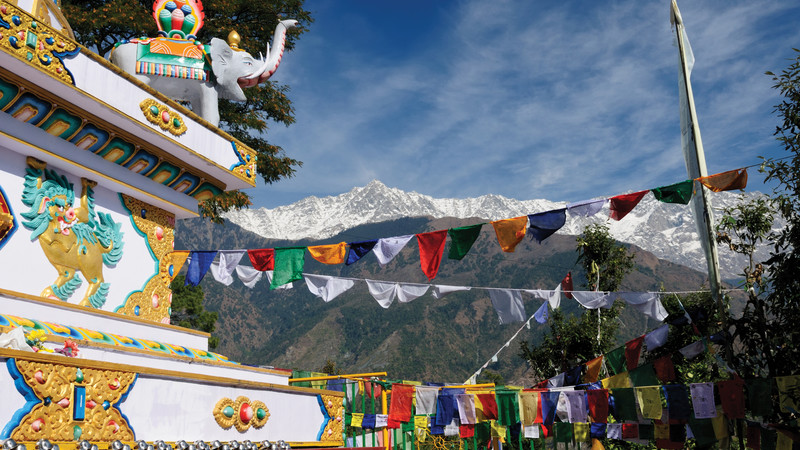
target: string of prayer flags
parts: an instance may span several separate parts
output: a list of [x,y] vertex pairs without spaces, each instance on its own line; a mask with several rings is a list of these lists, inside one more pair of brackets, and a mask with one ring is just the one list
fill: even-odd
[[500,324],[504,324],[516,322],[524,322],[526,318],[525,308],[521,296],[521,292],[517,290],[501,289],[488,289],[492,304],[499,318]]
[[390,262],[407,244],[415,235],[404,235],[402,236],[398,236],[379,239],[373,249],[373,252],[381,265],[384,266]]
[[607,201],[607,199],[599,199],[595,200],[587,200],[570,203],[565,207],[570,213],[572,215],[587,217],[593,216],[601,210]]
[[698,181],[714,192],[719,192],[731,190],[741,190],[746,188],[748,176],[746,168],[742,168],[699,178]]
[[540,245],[544,239],[549,237],[565,225],[566,219],[566,208],[542,212],[528,215],[529,227],[529,232],[532,238],[536,240]]
[[690,201],[693,194],[694,180],[685,180],[685,181],[666,186],[658,187],[651,190],[657,200],[666,203],[688,204]]
[[355,263],[372,250],[377,243],[377,239],[371,240],[352,242],[348,243],[349,248],[346,259],[345,264],[347,265],[351,265]]
[[309,291],[314,295],[320,298],[325,302],[329,302],[341,294],[353,287],[355,283],[354,280],[350,279],[321,275],[304,274],[304,278]]
[[347,245],[344,241],[336,244],[312,246],[307,247],[308,252],[313,258],[321,263],[329,265],[336,265],[341,264],[344,262]]
[[306,247],[280,247],[275,249],[275,267],[273,277],[270,285],[270,289],[275,289],[283,285],[303,278],[302,272],[304,265],[304,256]]
[[647,190],[615,196],[610,198],[610,217],[613,219],[618,221],[625,217],[641,200],[649,191]]
[[218,251],[192,251],[189,256],[189,265],[187,269],[187,273],[185,279],[185,285],[197,286],[208,271]]
[[516,246],[521,242],[525,235],[525,231],[528,221],[528,216],[521,216],[510,219],[506,219],[490,222],[494,228],[498,242],[504,252],[514,252]]
[[448,229],[448,234],[450,237],[450,245],[448,255],[448,259],[461,260],[467,254],[479,236],[484,223],[479,224]]
[[233,279],[232,275],[245,253],[245,250],[218,250],[219,262],[213,262],[210,267],[210,269],[215,280],[229,287],[233,283]]
[[416,234],[418,242],[420,258],[420,264],[423,272],[427,277],[429,281],[436,277],[440,266],[445,244],[447,234],[447,230],[441,230],[424,233]]

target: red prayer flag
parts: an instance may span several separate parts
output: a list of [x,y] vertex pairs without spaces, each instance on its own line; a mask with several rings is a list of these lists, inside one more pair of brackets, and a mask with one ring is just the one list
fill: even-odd
[[639,435],[638,428],[638,423],[622,423],[622,439],[638,439]]
[[434,232],[421,233],[416,235],[418,242],[420,257],[420,262],[422,270],[430,281],[436,277],[440,266],[445,244],[447,234],[447,230],[432,231]]
[[542,433],[542,437],[547,438],[553,436],[553,426],[552,424],[550,425],[541,425]]
[[717,384],[723,410],[726,416],[730,419],[741,419],[745,418],[744,382],[740,377],[732,380],[720,381]]
[[459,427],[459,437],[462,438],[467,438],[474,437],[474,431],[475,425],[473,424],[460,424]]
[[644,335],[627,342],[625,345],[625,354],[627,366],[628,370],[632,370],[639,366],[638,364],[644,339]]
[[657,376],[659,380],[665,383],[676,380],[675,370],[670,355],[668,355],[658,359],[653,362],[653,366]]
[[396,383],[392,384],[391,397],[388,419],[391,421],[404,422],[409,422],[411,419],[411,414],[412,404],[415,393],[413,385],[407,385]]
[[256,270],[263,271],[267,271],[274,270],[274,260],[275,250],[271,248],[269,249],[257,249],[247,250],[248,256],[252,265]]
[[372,398],[376,398],[380,397],[382,390],[382,386],[378,383],[368,382],[368,380],[365,384],[365,392],[367,396],[371,396]]
[[561,283],[562,291],[567,298],[571,299],[573,298],[572,291],[574,290],[572,277],[571,276],[571,272],[568,272],[564,278]]
[[608,390],[603,389],[586,390],[588,401],[589,414],[593,422],[598,423],[607,423],[608,411],[609,404],[608,401]]
[[486,420],[498,420],[498,408],[494,394],[476,394],[482,406],[483,414]]
[[633,193],[621,195],[610,198],[610,217],[615,220],[620,220],[626,216],[641,200],[649,190],[645,190]]
[[719,192],[731,190],[743,189],[746,187],[748,177],[746,168],[742,169],[737,169],[699,178],[697,179],[705,186],[715,192]]
[[753,425],[748,425],[746,435],[747,447],[756,450],[761,450],[761,426],[758,424],[751,424]]

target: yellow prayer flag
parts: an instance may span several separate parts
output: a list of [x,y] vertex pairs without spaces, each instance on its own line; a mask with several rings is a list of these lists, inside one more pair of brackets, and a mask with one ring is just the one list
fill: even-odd
[[790,413],[795,413],[798,409],[798,403],[794,400],[800,391],[800,376],[796,375],[792,376],[775,377],[775,380],[779,390],[779,403],[781,412]]
[[184,251],[174,251],[169,254],[168,260],[168,264],[172,264],[172,269],[170,273],[170,280],[174,280],[174,279],[178,274],[185,263],[190,253],[187,249]]
[[602,367],[603,357],[602,355],[591,360],[586,363],[586,372],[584,376],[584,381],[587,383],[592,383],[598,381],[600,371]]
[[660,419],[662,416],[662,408],[660,390],[660,386],[647,386],[645,387],[636,387],[635,390],[640,408],[643,417],[651,419]]
[[590,442],[590,423],[574,423],[573,428],[574,438],[576,442]]
[[629,376],[628,372],[626,371],[605,379],[601,380],[604,389],[625,388],[631,387]]
[[363,413],[353,413],[352,415],[351,422],[351,426],[355,427],[360,428],[362,427],[363,417]]
[[779,430],[777,432],[777,437],[776,450],[792,450],[793,446],[793,442],[791,437],[784,433]]
[[537,415],[538,407],[538,403],[540,396],[540,392],[520,392],[519,395],[520,420],[524,427],[533,425]]
[[495,221],[491,222],[495,230],[498,242],[504,252],[514,252],[516,245],[524,239],[528,219],[527,215],[514,218]]
[[714,429],[715,437],[719,440],[726,439],[729,435],[727,421],[719,406],[717,409],[717,417],[711,418],[713,429]]
[[428,420],[428,416],[423,415],[419,416],[414,416],[415,434],[418,441],[424,442],[427,436]]
[[505,443],[506,431],[506,427],[499,424],[495,419],[490,422],[491,428],[491,433],[492,437],[499,438],[500,442]]
[[[325,389],[327,386],[327,380],[318,380],[314,381],[310,382],[312,388],[321,389]],[[327,373],[311,372],[309,377],[323,377],[328,375]]]
[[654,435],[655,439],[664,439],[669,440],[670,434],[669,424],[655,424],[654,429]]
[[346,242],[341,242],[336,244],[313,246],[307,247],[309,254],[316,260],[322,263],[331,265],[342,264],[344,261],[346,250]]

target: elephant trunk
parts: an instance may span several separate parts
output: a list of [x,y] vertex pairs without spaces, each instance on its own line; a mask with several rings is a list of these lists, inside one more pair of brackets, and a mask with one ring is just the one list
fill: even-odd
[[273,35],[272,43],[267,53],[267,57],[260,60],[261,64],[253,73],[238,79],[238,83],[242,88],[251,87],[264,82],[272,76],[277,70],[282,58],[284,50],[287,30],[296,26],[298,22],[290,19],[279,22]]

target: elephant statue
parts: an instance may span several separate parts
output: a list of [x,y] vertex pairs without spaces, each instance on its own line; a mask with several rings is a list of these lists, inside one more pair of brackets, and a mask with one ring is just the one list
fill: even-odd
[[247,52],[238,48],[240,37],[235,31],[229,34],[228,41],[213,37],[208,45],[204,45],[192,40],[176,38],[172,35],[148,39],[133,39],[119,43],[112,52],[109,58],[112,63],[149,86],[171,98],[189,102],[194,112],[214,126],[219,124],[218,99],[246,101],[243,88],[251,87],[264,82],[274,74],[280,63],[283,55],[287,30],[297,25],[297,20],[282,20],[277,26],[272,39],[272,45],[268,48],[266,57],[255,59]]

